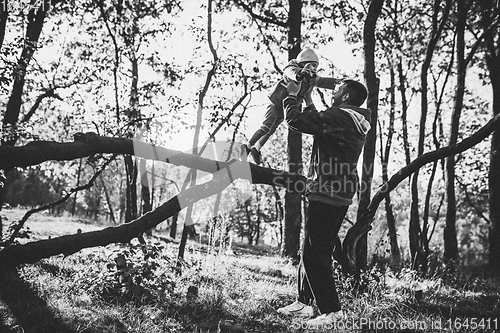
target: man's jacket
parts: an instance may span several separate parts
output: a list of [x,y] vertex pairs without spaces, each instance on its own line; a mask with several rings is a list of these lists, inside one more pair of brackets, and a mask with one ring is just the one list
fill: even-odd
[[313,105],[305,108],[303,112],[299,111],[298,103],[296,97],[288,96],[283,102],[287,123],[291,129],[313,135],[314,139],[308,174],[308,181],[306,194],[310,200],[319,201],[338,206],[350,205],[358,187],[357,163],[365,142],[366,135],[370,128],[370,119],[371,113],[369,109],[353,106],[345,105],[338,107],[334,106],[322,112],[318,112]]
[[327,77],[322,77],[315,75],[311,77],[305,77],[301,79],[298,78],[302,69],[295,60],[291,60],[284,69],[283,73],[283,77],[273,88],[269,96],[268,96],[271,101],[277,108],[281,110],[283,106],[283,100],[289,95],[286,89],[286,85],[290,79],[291,80],[302,83],[301,88],[297,96],[299,104],[309,92],[315,87],[333,90],[339,81],[338,79]]

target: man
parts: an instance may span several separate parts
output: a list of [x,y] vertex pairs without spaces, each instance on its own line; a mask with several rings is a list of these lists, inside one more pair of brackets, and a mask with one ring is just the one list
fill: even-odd
[[313,315],[312,301],[316,304],[321,315],[307,322],[308,327],[320,327],[324,325],[330,325],[344,317],[336,288],[332,268],[332,255],[335,239],[358,187],[357,164],[366,139],[366,135],[370,128],[370,110],[360,107],[366,99],[367,91],[364,85],[356,81],[346,80],[334,94],[334,105],[323,112],[318,112],[312,103],[301,112],[296,97],[300,87],[296,82],[290,82],[287,86],[288,96],[283,102],[287,123],[291,129],[313,135],[314,139],[310,162],[306,194],[309,202],[306,219],[305,234],[300,265],[298,272],[298,297],[297,301],[285,307],[278,309],[278,313],[308,317]]

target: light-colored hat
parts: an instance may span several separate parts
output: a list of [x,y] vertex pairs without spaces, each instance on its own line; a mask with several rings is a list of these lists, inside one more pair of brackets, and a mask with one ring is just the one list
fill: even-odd
[[305,48],[299,53],[296,59],[296,60],[298,63],[303,62],[311,62],[313,61],[319,63],[319,59],[315,52],[311,49],[309,48]]

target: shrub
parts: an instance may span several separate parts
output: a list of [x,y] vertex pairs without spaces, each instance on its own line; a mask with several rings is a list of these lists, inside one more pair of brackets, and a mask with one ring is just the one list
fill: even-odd
[[164,301],[168,296],[172,294],[175,286],[175,272],[173,264],[169,258],[165,255],[165,247],[159,243],[149,244],[145,245],[133,245],[125,249],[114,251],[113,261],[107,263],[105,269],[92,278],[90,282],[91,289],[108,302],[116,303],[133,302],[137,304],[144,304]]

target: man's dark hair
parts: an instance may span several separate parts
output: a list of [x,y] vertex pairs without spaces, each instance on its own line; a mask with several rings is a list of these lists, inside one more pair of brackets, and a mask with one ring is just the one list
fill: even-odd
[[346,80],[342,83],[345,84],[345,89],[349,94],[349,104],[356,106],[360,106],[363,104],[367,97],[367,90],[365,86],[361,83],[357,81],[351,80]]

